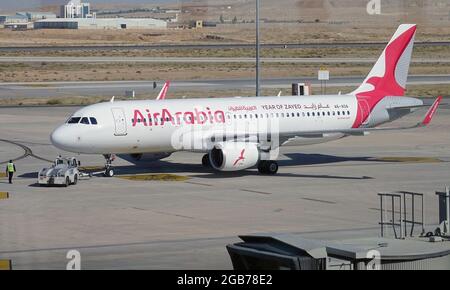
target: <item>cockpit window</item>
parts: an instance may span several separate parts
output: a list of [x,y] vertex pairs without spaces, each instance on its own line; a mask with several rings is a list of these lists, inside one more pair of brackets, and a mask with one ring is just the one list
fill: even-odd
[[91,124],[93,125],[97,125],[98,123],[96,119],[97,118],[91,117],[90,118]]
[[81,118],[79,117],[71,117],[68,121],[67,123],[70,124],[75,124],[79,123],[79,122]]
[[89,124],[89,119],[86,117],[84,117],[82,118],[80,123],[83,124],[89,125],[90,123]]

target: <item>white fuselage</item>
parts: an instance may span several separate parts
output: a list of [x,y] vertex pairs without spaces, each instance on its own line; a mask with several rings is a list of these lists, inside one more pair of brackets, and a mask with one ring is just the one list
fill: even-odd
[[[351,95],[316,96],[260,97],[201,99],[182,99],[158,101],[123,101],[103,103],[88,106],[74,113],[72,117],[87,118],[95,118],[98,124],[84,123],[65,124],[57,128],[51,135],[52,143],[57,147],[70,152],[93,154],[111,154],[172,152],[181,150],[208,151],[216,140],[211,136],[216,135],[228,140],[234,136],[242,136],[243,132],[253,135],[266,135],[279,136],[280,145],[291,143],[303,145],[325,142],[343,137],[343,134],[333,134],[316,138],[291,138],[297,132],[344,130],[352,128],[356,121],[358,108],[356,97]],[[204,142],[209,137],[211,142]]]

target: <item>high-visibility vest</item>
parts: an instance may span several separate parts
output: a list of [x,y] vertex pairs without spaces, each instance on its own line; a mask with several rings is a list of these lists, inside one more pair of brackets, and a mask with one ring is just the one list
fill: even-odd
[[8,172],[14,172],[15,171],[14,168],[14,164],[12,163],[8,163],[7,166]]

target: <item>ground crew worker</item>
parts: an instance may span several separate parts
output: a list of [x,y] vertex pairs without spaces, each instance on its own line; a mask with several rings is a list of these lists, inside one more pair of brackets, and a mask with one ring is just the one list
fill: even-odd
[[15,165],[12,161],[11,159],[7,164],[6,171],[7,174],[9,179],[9,183],[12,184],[12,180],[13,176],[16,171],[16,169]]

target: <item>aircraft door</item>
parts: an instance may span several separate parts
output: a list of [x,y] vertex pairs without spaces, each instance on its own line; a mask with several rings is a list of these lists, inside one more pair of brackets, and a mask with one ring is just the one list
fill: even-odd
[[127,134],[127,128],[125,114],[123,109],[121,108],[111,108],[114,120],[115,126],[115,136],[126,136]]

